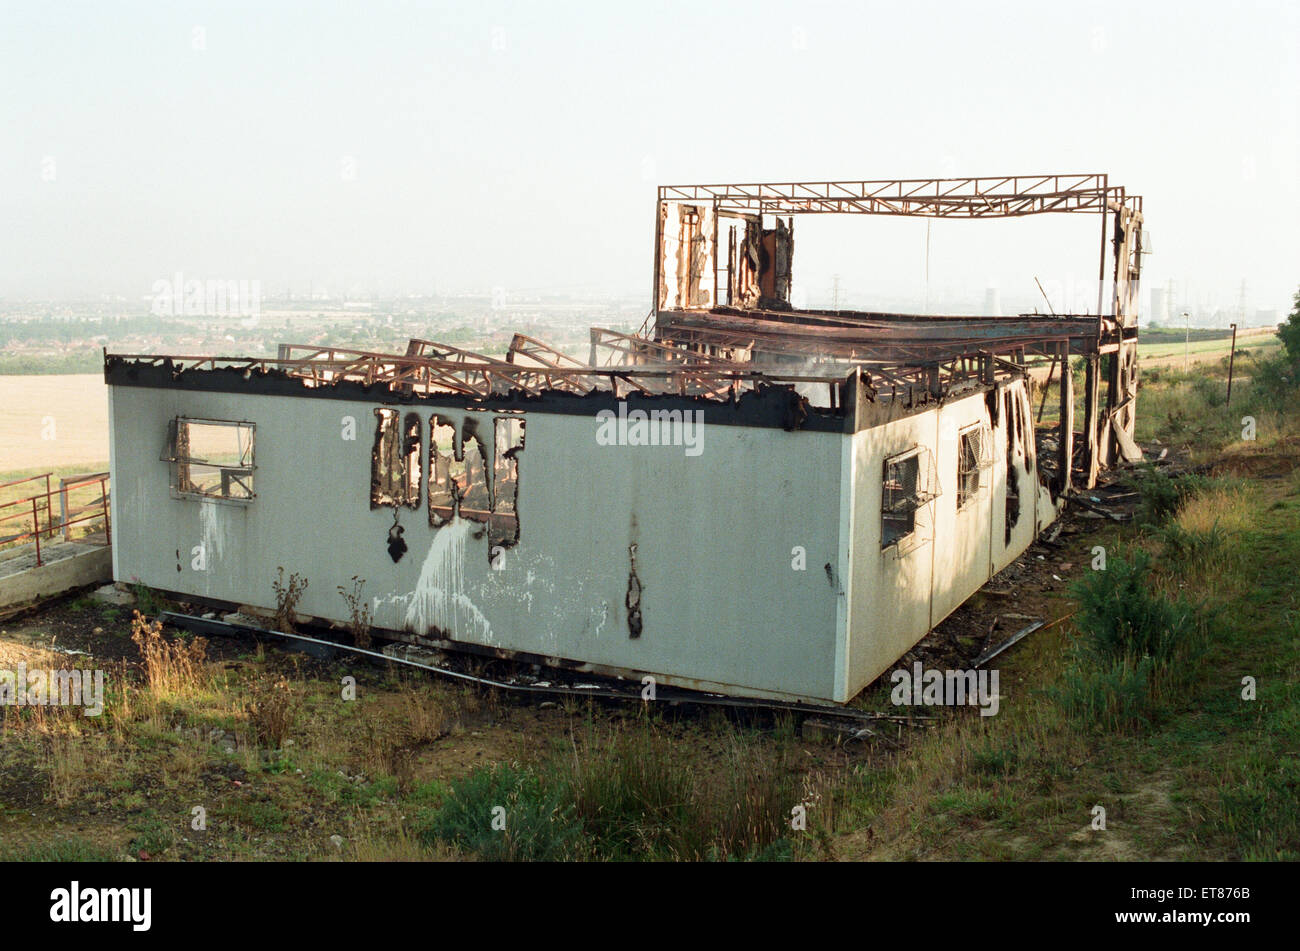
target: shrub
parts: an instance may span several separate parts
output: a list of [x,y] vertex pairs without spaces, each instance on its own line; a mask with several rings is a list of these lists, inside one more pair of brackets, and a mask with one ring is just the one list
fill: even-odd
[[296,573],[291,573],[287,582],[284,580],[284,567],[278,567],[276,579],[272,583],[276,601],[275,622],[279,631],[291,634],[295,632],[294,623],[296,615],[295,608],[310,583]]
[[1127,558],[1117,552],[1108,559],[1107,570],[1090,572],[1070,588],[1079,605],[1073,624],[1081,635],[1072,648],[1072,656],[1058,684],[1047,689],[1068,716],[1095,728],[1120,732],[1149,726],[1172,697],[1196,678],[1196,663],[1207,644],[1213,617],[1181,598],[1170,599],[1150,587],[1150,554],[1138,548]]
[[1195,626],[1195,616],[1191,606],[1182,601],[1172,601],[1152,592],[1148,586],[1151,556],[1141,549],[1135,549],[1129,559],[1115,553],[1108,559],[1107,570],[1088,572],[1071,587],[1071,594],[1080,604],[1074,618],[1074,626],[1084,635],[1083,644],[1085,650],[1100,662],[1107,663],[1126,659],[1136,661],[1147,655],[1160,661],[1172,658],[1179,645],[1180,636]]
[[157,857],[173,846],[175,841],[174,832],[160,821],[153,820],[146,823],[137,830],[128,847],[132,856],[137,855],[141,852],[147,853],[151,857]]
[[1075,664],[1066,669],[1059,687],[1049,690],[1068,717],[1102,731],[1120,733],[1138,730],[1150,725],[1158,711],[1153,688],[1157,663],[1152,657],[1144,657],[1136,661],[1128,658],[1096,667]]
[[136,607],[142,615],[156,617],[161,611],[163,607],[162,600],[152,589],[140,582],[136,582],[132,587],[132,592]]
[[[791,857],[793,845],[788,835],[791,808],[804,798],[785,756],[765,753],[738,741],[718,770],[705,776],[647,721],[637,726],[616,729],[611,737],[589,735],[582,754],[562,758],[542,769],[500,766],[478,770],[455,782],[439,808],[422,812],[415,825],[426,844],[438,840],[460,846],[490,860],[584,858],[669,860],[773,860]],[[491,828],[495,807],[504,809],[505,830]]]
[[1187,473],[1174,478],[1154,466],[1148,465],[1140,468],[1127,480],[1127,484],[1140,494],[1139,519],[1146,523],[1160,525],[1177,512],[1183,502],[1207,488],[1211,482],[1203,476],[1192,473]]
[[1212,409],[1224,406],[1226,401],[1226,385],[1215,378],[1204,376],[1198,376],[1192,379],[1191,386],[1193,392],[1207,407]]
[[253,689],[253,699],[247,704],[246,711],[258,744],[271,749],[281,749],[294,721],[294,697],[288,682],[281,677],[273,679],[269,678],[259,681]]
[[1286,321],[1278,326],[1278,335],[1282,341],[1289,361],[1293,367],[1300,366],[1300,289],[1293,296],[1293,308]]
[[1165,558],[1188,568],[1204,569],[1224,564],[1228,556],[1227,534],[1217,521],[1207,530],[1187,529],[1175,521],[1163,527],[1158,533],[1163,545]]
[[1289,358],[1289,354],[1279,352],[1259,357],[1252,357],[1249,403],[1256,408],[1279,409],[1294,398],[1300,373],[1297,367],[1297,360]]
[[575,820],[572,806],[562,804],[556,788],[546,789],[537,773],[511,765],[497,764],[490,767],[476,769],[452,782],[450,793],[441,808],[417,823],[419,836],[428,845],[438,840],[459,845],[490,861],[517,860],[558,861],[585,857],[587,852],[581,827]]
[[646,718],[634,725],[618,729],[609,737],[589,736],[584,757],[575,757],[563,774],[561,787],[595,852],[603,859],[749,860],[778,857],[788,852],[787,834],[791,807],[802,800],[802,792],[783,752],[768,753],[750,743],[734,739],[719,766],[707,776]]
[[735,744],[722,776],[705,786],[707,798],[703,814],[697,821],[701,832],[712,832],[706,857],[716,859],[767,860],[778,855],[789,830],[790,809],[803,798],[784,756],[768,756],[751,746]]
[[677,852],[684,847],[693,795],[691,776],[667,742],[646,725],[638,730],[619,730],[610,742],[588,742],[586,756],[574,761],[566,786],[577,816],[606,857],[629,857],[638,853]]
[[199,636],[188,642],[181,639],[169,641],[162,636],[162,624],[158,621],[151,622],[138,611],[133,611],[132,638],[141,654],[150,688],[159,695],[184,693],[198,688],[207,682],[206,659],[207,640]]
[[349,613],[349,621],[348,628],[352,636],[354,645],[361,649],[368,649],[371,643],[371,629],[373,617],[372,609],[362,596],[365,580],[353,575],[351,579],[353,585],[351,591],[341,585],[337,586],[338,593],[344,600]]

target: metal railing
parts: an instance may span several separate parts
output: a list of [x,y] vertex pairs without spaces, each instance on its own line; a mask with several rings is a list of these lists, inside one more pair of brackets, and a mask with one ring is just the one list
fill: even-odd
[[[44,481],[46,490],[0,504],[0,547],[33,539],[35,544],[37,568],[43,565],[42,538],[48,541],[61,534],[64,541],[72,541],[72,526],[102,521],[105,543],[111,539],[109,483],[110,473],[100,472],[63,477],[55,489],[52,484],[53,473],[46,473],[0,484],[0,491],[30,482]],[[98,496],[87,501],[74,499],[71,493],[95,485],[99,487]],[[8,534],[5,528],[16,521],[18,529],[31,529]],[[55,496],[59,505],[57,519],[54,512]]]

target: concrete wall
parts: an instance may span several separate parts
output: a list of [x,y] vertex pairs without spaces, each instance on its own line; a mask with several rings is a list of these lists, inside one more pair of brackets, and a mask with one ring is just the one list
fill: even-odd
[[[681,446],[600,446],[595,417],[528,411],[519,471],[520,540],[493,571],[480,524],[457,520],[439,529],[430,528],[426,507],[398,510],[409,552],[395,564],[385,549],[394,509],[371,510],[369,498],[376,402],[110,386],[114,578],[190,595],[273,608],[276,568],[299,573],[310,581],[299,612],[346,622],[346,605],[335,588],[360,575],[380,628],[436,632],[467,642],[655,674],[664,682],[722,687],[738,693],[832,699],[842,678],[844,606],[824,566],[845,566],[841,522],[846,435],[709,423],[729,410],[705,406],[703,451],[691,458]],[[255,500],[245,505],[170,496],[168,463],[162,460],[169,420],[177,415],[256,422]],[[626,605],[632,544],[636,544],[644,629],[639,638],[630,637]],[[424,456],[427,463],[429,415],[478,416],[489,434],[491,414],[415,406],[424,424]],[[792,570],[792,548],[806,549],[806,571]],[[342,439],[345,417],[356,419],[355,440]]]
[[109,547],[101,547],[67,556],[54,561],[0,578],[0,608],[21,604],[55,596],[79,587],[107,582],[111,576],[111,556]]

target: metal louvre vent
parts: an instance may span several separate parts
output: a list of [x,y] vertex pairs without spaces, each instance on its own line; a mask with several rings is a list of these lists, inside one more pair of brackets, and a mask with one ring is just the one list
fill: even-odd
[[885,459],[882,501],[882,549],[892,549],[900,555],[912,550],[927,541],[917,531],[917,510],[940,495],[940,491],[933,454],[924,446]]
[[970,426],[959,432],[958,449],[957,508],[961,508],[981,495],[987,481],[983,476],[983,471],[992,466],[992,433],[986,425],[981,423]]

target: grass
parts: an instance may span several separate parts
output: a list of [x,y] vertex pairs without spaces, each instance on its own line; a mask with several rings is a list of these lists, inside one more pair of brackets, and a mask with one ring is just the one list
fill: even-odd
[[0,847],[0,862],[100,862],[113,861],[116,857],[112,851],[79,838],[73,837],[47,843],[26,845],[18,847]]
[[[1231,332],[1219,332],[1223,335],[1214,338],[1197,340],[1194,333],[1190,342],[1185,344],[1182,332],[1164,333],[1143,330],[1139,337],[1139,358],[1180,357],[1186,352],[1193,355],[1209,353],[1227,352],[1231,342]],[[1236,346],[1238,352],[1245,350],[1268,349],[1278,346],[1276,337],[1264,335],[1245,337],[1239,337]]]
[[[893,770],[892,781],[871,794],[872,838],[840,831],[855,847],[847,854],[897,858],[980,858],[1293,860],[1300,856],[1296,750],[1300,745],[1300,613],[1300,584],[1289,566],[1300,563],[1300,479],[1293,474],[1280,483],[1239,480],[1191,496],[1160,526],[1139,530],[1109,528],[1079,545],[1101,542],[1108,548],[1107,570],[1088,576],[1074,592],[1079,607],[1070,624],[1030,643],[1003,668],[1003,682],[1021,682],[994,718],[952,721],[906,752]],[[1093,831],[1088,823],[1094,804],[1108,809],[1108,831]],[[1243,699],[1243,677],[1254,677],[1256,699]]]
[[[1215,459],[1227,452],[1250,454],[1277,450],[1300,438],[1300,421],[1291,409],[1295,388],[1280,378],[1283,359],[1281,348],[1276,343],[1240,354],[1236,360],[1231,404],[1227,403],[1227,357],[1189,370],[1158,368],[1141,371],[1136,432],[1139,442],[1156,442],[1167,447],[1189,451],[1194,463]],[[1254,433],[1247,433],[1246,416],[1253,420]]]
[[646,713],[633,724],[599,728],[589,724],[580,743],[533,767],[494,763],[455,780],[440,805],[425,814],[419,829],[423,841],[454,846],[489,860],[758,860],[793,856],[792,813],[806,798],[788,744],[754,744],[738,733],[727,733],[724,754],[710,771]]
[[[1212,455],[1204,435],[1230,420],[1212,388],[1171,372],[1145,376],[1140,407],[1162,404],[1179,414],[1192,451],[1214,461],[1203,477],[1172,479],[1157,470],[1135,474],[1144,515],[1135,525],[1080,521],[1052,559],[1073,565],[1074,586],[1044,594],[1035,609],[1064,620],[1036,633],[999,658],[1001,705],[997,717],[950,710],[884,744],[831,745],[803,741],[794,722],[566,702],[552,708],[376,668],[328,665],[272,650],[251,649],[143,633],[142,656],[107,666],[105,715],[91,719],[47,707],[5,712],[0,761],[0,858],[17,861],[135,859],[524,860],[1140,859],[1293,860],[1300,858],[1300,576],[1300,444],[1284,411],[1270,425],[1266,407],[1295,405],[1263,372],[1234,396],[1232,414],[1259,411],[1260,439],[1250,445],[1226,436]],[[87,604],[69,606],[105,629],[105,641],[130,648],[131,620]],[[7,650],[14,635],[48,633],[37,617],[0,640]],[[871,689],[856,704],[884,710],[888,689]],[[1096,545],[1107,550],[1105,571],[1089,570]],[[1096,806],[1106,809],[1107,830],[1090,827]],[[355,699],[344,699],[343,676],[357,677]],[[194,827],[194,808],[204,809],[206,828]]]
[[163,636],[161,623],[157,620],[151,621],[136,609],[132,619],[132,639],[140,650],[147,679],[155,699],[171,699],[201,690],[208,685],[210,679],[206,664],[207,640],[201,637],[190,639],[182,638],[170,639]]

